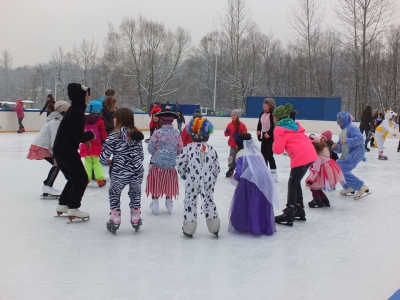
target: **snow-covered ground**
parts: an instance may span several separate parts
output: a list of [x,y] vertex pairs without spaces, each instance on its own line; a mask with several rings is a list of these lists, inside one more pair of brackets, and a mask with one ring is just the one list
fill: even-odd
[[[57,201],[40,199],[43,182],[50,168],[46,161],[30,161],[25,158],[35,133],[0,133],[0,203],[2,219],[0,229],[0,299],[144,299],[381,299],[386,299],[400,288],[400,226],[399,179],[400,153],[396,152],[398,140],[387,140],[384,151],[389,157],[388,161],[377,160],[377,148],[366,154],[367,162],[361,162],[354,173],[364,180],[373,194],[357,201],[339,195],[339,188],[327,194],[331,202],[331,208],[313,209],[306,208],[307,222],[296,221],[293,228],[277,225],[277,234],[257,237],[228,232],[228,214],[234,187],[225,177],[229,147],[222,131],[216,131],[208,142],[217,148],[222,168],[216,187],[215,199],[221,220],[221,231],[218,239],[207,231],[204,216],[199,214],[198,229],[193,239],[186,238],[182,233],[184,182],[180,181],[180,196],[170,216],[161,201],[159,216],[154,216],[149,209],[150,199],[145,196],[145,181],[142,186],[142,210],[143,226],[136,235],[129,221],[127,188],[122,194],[122,225],[115,236],[106,230],[106,222],[109,217],[108,186],[99,189],[93,181],[86,190],[81,209],[91,214],[90,221],[66,225],[68,218],[54,218]],[[286,201],[289,157],[276,155],[279,178],[277,185],[282,209]],[[65,180],[61,172],[55,183],[55,188],[62,189]],[[305,202],[311,201],[311,193],[303,188]],[[144,144],[146,166],[150,157]]]

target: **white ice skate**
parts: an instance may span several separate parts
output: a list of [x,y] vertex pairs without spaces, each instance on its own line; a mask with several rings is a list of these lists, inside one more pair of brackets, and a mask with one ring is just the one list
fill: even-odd
[[52,187],[44,185],[42,190],[43,192],[42,197],[44,198],[48,197],[59,198],[60,194],[61,196],[61,191],[58,190]]
[[70,220],[71,223],[73,219],[77,218],[82,220],[83,221],[90,218],[90,214],[85,212],[83,212],[78,209],[68,209],[67,213],[68,217]]
[[166,198],[165,203],[165,205],[169,213],[171,214],[173,209],[173,203],[171,199],[170,198]]
[[220,229],[220,219],[217,217],[212,219],[207,219],[206,222],[209,232],[217,236],[218,238],[218,234]]
[[153,199],[150,205],[151,211],[152,209],[153,214],[157,215],[158,213],[159,206],[159,202],[158,199]]
[[183,224],[182,231],[183,229],[183,234],[191,238],[192,238],[196,231],[197,225],[197,221],[190,222],[184,221]]
[[382,153],[384,152],[382,151],[380,151],[378,157],[379,160],[388,160],[388,157]]
[[364,184],[354,195],[354,200],[357,200],[366,196],[370,195],[372,193],[368,190],[370,189]]
[[345,189],[344,189],[340,191],[340,195],[345,196],[347,196],[349,194],[353,195],[355,192],[355,190],[350,187]]
[[56,212],[58,216],[59,216],[65,213],[66,215],[68,211],[68,206],[66,205],[58,205],[56,209]]

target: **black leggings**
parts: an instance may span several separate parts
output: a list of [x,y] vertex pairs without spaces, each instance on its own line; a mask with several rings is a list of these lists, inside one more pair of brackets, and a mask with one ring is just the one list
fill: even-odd
[[59,168],[58,165],[54,166],[54,161],[55,161],[53,157],[45,157],[47,158],[43,158],[52,165],[52,167],[49,172],[48,175],[47,179],[43,182],[45,186],[49,186],[52,187],[57,176],[59,172]]
[[264,136],[264,133],[262,133],[261,152],[267,165],[272,170],[276,169],[276,165],[275,160],[273,156],[272,146],[273,144],[273,140],[270,136],[267,140]]
[[296,205],[296,203],[303,205],[303,198],[301,185],[301,181],[304,176],[308,170],[312,163],[310,163],[305,165],[297,167],[291,169],[288,184],[287,205]]

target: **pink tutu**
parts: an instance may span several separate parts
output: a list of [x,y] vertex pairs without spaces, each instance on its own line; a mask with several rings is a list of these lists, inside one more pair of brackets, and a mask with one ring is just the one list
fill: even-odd
[[28,159],[33,160],[42,160],[47,157],[52,157],[53,155],[48,149],[40,147],[37,146],[32,144],[29,149],[29,151],[27,157]]
[[[335,187],[337,183],[344,183],[345,179],[341,169],[339,165],[337,164],[335,160],[331,159],[325,164],[321,165],[320,170],[317,176],[313,182],[312,187],[313,190],[320,190],[322,189],[331,190]],[[306,178],[305,183],[309,180],[310,175]]]

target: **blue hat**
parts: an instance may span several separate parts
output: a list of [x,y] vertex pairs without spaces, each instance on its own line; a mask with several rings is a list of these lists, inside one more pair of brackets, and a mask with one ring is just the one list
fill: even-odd
[[94,100],[90,102],[87,108],[87,112],[95,114],[98,114],[103,107],[102,103],[101,102],[97,100]]

